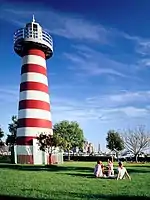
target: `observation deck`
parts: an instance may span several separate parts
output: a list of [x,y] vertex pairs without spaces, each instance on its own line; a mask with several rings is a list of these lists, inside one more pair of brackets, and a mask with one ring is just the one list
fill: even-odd
[[24,56],[24,52],[28,49],[34,48],[41,49],[45,54],[46,59],[49,59],[53,54],[53,42],[52,38],[49,33],[43,30],[41,26],[37,23],[36,24],[35,20],[33,15],[33,21],[29,23],[28,22],[24,28],[22,28],[18,29],[14,34],[14,50],[20,57]]

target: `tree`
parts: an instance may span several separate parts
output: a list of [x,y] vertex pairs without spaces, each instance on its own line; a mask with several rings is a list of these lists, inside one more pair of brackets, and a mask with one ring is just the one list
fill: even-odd
[[133,130],[129,129],[128,130],[124,132],[123,136],[126,149],[135,156],[135,160],[137,163],[138,159],[138,155],[144,151],[149,147],[150,141],[150,132],[148,132],[146,131],[144,126],[141,126],[137,127],[137,128]]
[[41,150],[45,152],[47,152],[49,153],[50,156],[55,148],[56,147],[61,147],[61,138],[60,138],[55,134],[52,135],[52,134],[41,133],[37,138],[40,149]]
[[12,146],[14,146],[16,143],[17,133],[18,121],[17,116],[12,116],[11,120],[12,118],[12,123],[8,124],[8,126],[9,132],[12,134],[7,135],[6,144]]
[[0,141],[4,136],[4,132],[0,126]]
[[8,124],[8,126],[9,132],[12,134],[7,135],[6,144],[10,146],[11,150],[11,161],[12,163],[16,162],[14,160],[14,146],[16,143],[17,133],[18,121],[17,116],[12,116],[12,123]]
[[70,151],[71,149],[76,147],[81,148],[83,147],[84,137],[83,130],[80,128],[78,123],[73,121],[70,122],[66,120],[65,120],[58,123],[56,123],[53,128],[54,136],[59,138],[60,144],[60,145],[64,150],[68,151],[68,160],[70,160]]
[[4,132],[0,126],[0,149],[1,153],[4,146],[4,141],[3,143],[2,139],[4,136]]
[[118,157],[119,150],[120,151],[124,149],[124,142],[119,133],[113,130],[109,130],[111,131],[108,131],[106,139],[107,143],[107,146],[106,147],[112,151],[115,151],[117,155],[117,159]]
[[61,151],[61,148],[62,150],[65,142],[63,137],[62,139],[58,134],[54,133],[53,135],[51,134],[42,133],[37,137],[38,143],[40,148],[39,149],[43,151],[48,153],[49,155],[50,160],[53,152],[54,150],[55,152],[56,147],[59,147]]

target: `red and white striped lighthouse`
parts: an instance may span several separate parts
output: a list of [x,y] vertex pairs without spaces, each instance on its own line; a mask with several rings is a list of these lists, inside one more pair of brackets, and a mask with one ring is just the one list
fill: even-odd
[[36,139],[38,135],[43,132],[52,134],[52,124],[50,106],[49,92],[48,83],[46,63],[46,60],[52,56],[53,52],[53,44],[51,36],[45,31],[42,28],[38,23],[36,23],[33,15],[33,20],[31,23],[27,23],[25,27],[20,29],[15,32],[14,37],[14,49],[17,54],[22,58],[21,77],[18,113],[18,119],[17,140],[16,157],[17,163],[27,164],[43,164],[42,153],[39,151]]

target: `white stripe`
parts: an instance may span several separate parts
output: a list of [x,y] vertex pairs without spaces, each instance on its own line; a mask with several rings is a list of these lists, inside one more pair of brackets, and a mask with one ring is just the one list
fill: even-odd
[[17,145],[16,147],[17,155],[33,155],[33,146],[31,145]]
[[51,112],[49,111],[47,111],[39,109],[22,109],[18,111],[18,119],[26,118],[45,119],[51,121]]
[[43,101],[49,103],[50,103],[50,101],[49,94],[48,94],[44,92],[32,90],[28,90],[20,92],[19,97],[20,102],[22,100],[29,100],[27,99],[32,100],[38,100]]
[[45,69],[46,67],[46,60],[40,56],[34,55],[27,55],[23,57],[22,60],[22,65],[27,64],[36,64],[44,67]]
[[31,81],[35,82],[42,83],[48,86],[48,80],[46,76],[42,74],[33,72],[27,72],[29,73],[25,73],[21,75],[21,82],[27,82]]
[[47,134],[51,134],[52,136],[53,132],[52,129],[47,128],[33,127],[24,127],[22,128],[18,128],[17,131],[17,137],[23,136],[30,137],[35,137],[39,136],[39,134],[43,133]]

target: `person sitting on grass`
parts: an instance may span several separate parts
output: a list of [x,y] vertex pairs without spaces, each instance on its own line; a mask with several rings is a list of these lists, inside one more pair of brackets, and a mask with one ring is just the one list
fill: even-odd
[[121,162],[117,163],[119,164],[118,169],[117,180],[122,179],[126,178],[125,177],[126,175],[129,179],[130,181],[131,179],[131,178],[127,171],[125,167],[123,167],[123,163]]
[[103,175],[101,163],[101,161],[97,161],[97,164],[95,165],[94,174],[95,177],[102,177]]
[[114,174],[113,163],[111,159],[108,159],[108,166],[107,164],[108,172],[108,176],[113,176]]
[[105,167],[103,163],[102,162],[101,160],[100,163],[102,171],[102,175],[104,175],[105,171]]

